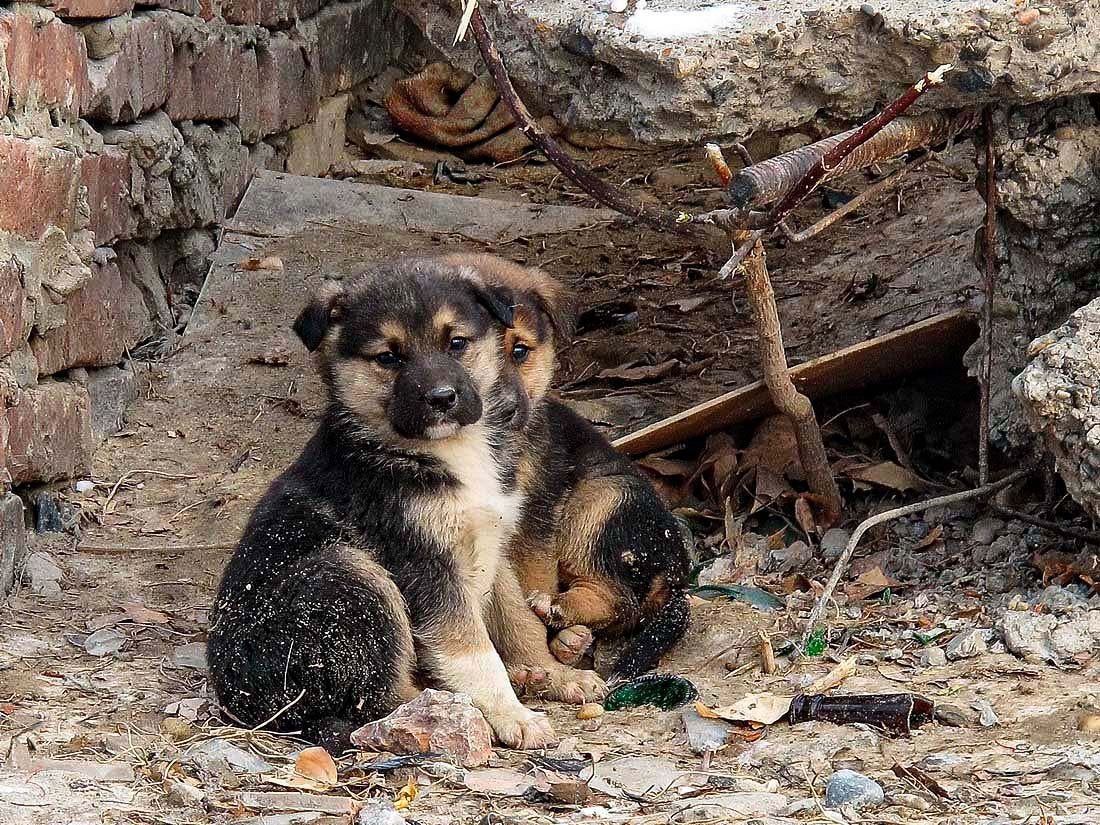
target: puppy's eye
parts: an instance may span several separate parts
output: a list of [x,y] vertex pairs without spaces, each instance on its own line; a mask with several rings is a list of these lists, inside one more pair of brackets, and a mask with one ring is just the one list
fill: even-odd
[[373,360],[381,366],[385,368],[390,369],[397,367],[400,363],[400,357],[392,351],[388,350],[373,356]]
[[462,353],[469,347],[469,339],[460,336],[456,336],[449,341],[449,351],[453,353]]
[[516,343],[512,349],[512,358],[515,363],[523,363],[528,357],[530,353],[530,347],[521,343]]

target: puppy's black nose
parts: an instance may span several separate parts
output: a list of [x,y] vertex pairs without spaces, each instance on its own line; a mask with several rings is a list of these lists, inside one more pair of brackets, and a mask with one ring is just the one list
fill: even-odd
[[450,386],[442,386],[431,389],[427,394],[427,402],[433,409],[442,412],[448,412],[456,407],[458,398],[456,390]]

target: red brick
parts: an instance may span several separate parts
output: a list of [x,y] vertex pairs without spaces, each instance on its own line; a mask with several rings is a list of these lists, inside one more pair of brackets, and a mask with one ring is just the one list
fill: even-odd
[[315,114],[320,95],[320,86],[315,57],[300,43],[285,37],[273,37],[267,47],[257,51],[260,96],[259,115],[260,131],[264,136],[284,131],[309,121]]
[[87,197],[90,213],[89,229],[93,231],[96,245],[103,246],[116,239],[131,237],[136,230],[132,209],[132,190],[133,170],[130,157],[122,147],[109,145],[104,147],[101,153],[85,155],[81,161],[81,180],[87,191]]
[[49,7],[59,16],[67,18],[103,18],[117,16],[132,11],[135,5],[134,0],[32,0],[32,2]]
[[12,255],[5,260],[0,259],[0,358],[4,357],[22,344],[25,339],[29,319],[26,316],[26,293],[21,263]]
[[89,398],[86,390],[77,384],[46,381],[34,388],[20,391],[16,397],[15,404],[6,411],[9,433],[6,465],[15,485],[60,479],[84,472],[88,469],[94,445],[91,423]]
[[65,324],[51,330],[44,336],[37,335],[31,338],[31,347],[39,366],[40,375],[48,375],[76,367],[99,367],[117,364],[128,349],[137,344],[144,335],[147,319],[145,304],[141,290],[130,280],[121,276],[117,264],[112,262],[101,266],[93,265],[93,279],[65,301]]
[[56,225],[67,231],[75,229],[79,190],[78,160],[75,154],[52,147],[39,139],[24,139],[0,136],[0,230],[7,230],[28,239],[37,239],[49,225]]
[[325,4],[326,0],[223,0],[221,12],[226,21],[233,24],[250,25],[259,25],[269,28],[282,28],[298,20],[313,15]]
[[86,117],[113,123],[133,121],[143,114],[161,107],[168,97],[168,76],[173,57],[172,37],[163,18],[139,14],[134,17],[119,51],[105,59],[89,61],[90,100],[85,112]]
[[[229,120],[237,117],[240,107],[242,68],[239,60],[243,50],[223,33],[214,35],[198,48],[186,44],[177,49],[173,58],[169,86],[169,93],[165,109],[172,121],[189,120]],[[249,89],[247,94],[256,94],[256,89]]]
[[[82,109],[88,94],[86,45],[83,37],[77,29],[56,18],[44,20],[27,11],[2,10],[0,14],[0,50],[5,56],[11,91],[11,103],[16,108],[58,108],[67,115],[78,115]],[[48,16],[48,11],[37,14]]]

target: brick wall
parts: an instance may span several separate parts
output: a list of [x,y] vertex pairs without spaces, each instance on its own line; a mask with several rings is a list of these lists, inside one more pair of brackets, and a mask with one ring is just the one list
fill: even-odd
[[[117,387],[118,364],[129,349],[170,329],[176,321],[165,281],[173,272],[201,270],[201,258],[213,249],[214,227],[232,211],[256,168],[290,169],[305,174],[320,174],[331,159],[316,147],[342,129],[348,91],[395,62],[412,31],[387,0],[145,0],[45,0],[0,5],[0,505],[0,569],[13,527],[10,488],[71,477],[85,470],[96,439],[92,412],[105,406],[98,387]],[[97,371],[111,372],[112,380],[96,380]]]

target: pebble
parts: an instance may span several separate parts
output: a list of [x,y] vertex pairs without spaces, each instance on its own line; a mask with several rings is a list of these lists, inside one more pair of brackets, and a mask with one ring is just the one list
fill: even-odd
[[39,595],[57,595],[61,593],[60,581],[63,574],[61,570],[46,553],[36,552],[28,556],[25,563],[25,574],[29,578],[32,593]]
[[825,808],[836,809],[849,804],[857,809],[878,807],[884,803],[885,795],[882,787],[872,779],[860,773],[849,770],[839,770],[829,778],[826,788]]
[[626,11],[628,6],[628,0],[610,0],[609,8],[612,13],[622,13]]
[[581,706],[577,712],[576,717],[582,720],[589,720],[602,716],[605,711],[602,705],[597,703],[586,703]]
[[988,545],[992,543],[1005,528],[1005,524],[1002,520],[993,518],[983,518],[974,523],[970,538],[973,543],[977,544]]
[[950,727],[966,728],[975,726],[979,720],[978,714],[968,708],[959,705],[938,703],[934,709],[934,719],[941,724]]
[[402,815],[395,810],[389,800],[376,799],[368,799],[360,810],[356,820],[356,825],[404,825],[407,821]]
[[721,720],[702,717],[694,708],[685,708],[681,714],[690,749],[697,754],[717,751],[727,743],[731,731],[732,725]]
[[962,632],[953,638],[947,645],[945,652],[946,658],[953,661],[963,659],[976,657],[988,651],[987,640],[989,635],[988,631],[977,629],[971,629]]
[[89,480],[80,480],[74,483],[74,490],[79,493],[84,494],[91,492],[95,489],[95,483]]
[[999,722],[999,718],[991,704],[988,700],[980,699],[971,703],[971,707],[975,710],[979,712],[979,724],[983,727],[991,727],[996,726]]
[[931,804],[928,800],[914,794],[899,793],[890,795],[890,800],[891,804],[922,812],[930,810]]
[[186,758],[200,768],[215,774],[230,770],[254,774],[270,773],[274,769],[272,765],[263,759],[229,742],[218,739],[212,739],[195,744],[186,751]]
[[1017,21],[1020,26],[1026,27],[1035,24],[1040,18],[1040,13],[1037,9],[1029,8],[1021,11],[1017,16]]
[[833,528],[825,532],[821,539],[820,545],[824,560],[829,562],[834,561],[841,555],[851,537],[850,531],[838,528]]
[[918,654],[918,660],[923,667],[941,667],[947,665],[947,658],[942,648],[936,647],[932,647],[921,650]]

